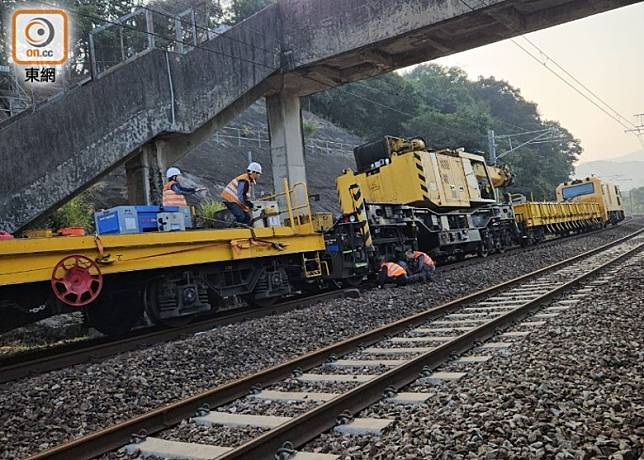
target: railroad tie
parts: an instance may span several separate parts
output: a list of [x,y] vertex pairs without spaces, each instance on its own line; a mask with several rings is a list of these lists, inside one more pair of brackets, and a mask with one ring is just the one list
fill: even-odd
[[243,427],[248,426],[264,428],[274,428],[291,420],[291,417],[285,417],[247,414],[238,414],[215,411],[212,411],[203,416],[199,416],[192,419],[195,424],[205,426],[212,426],[216,425],[234,427]]
[[373,379],[378,375],[342,374],[320,374],[306,373],[295,378],[301,382],[343,383],[363,383]]
[[413,353],[427,353],[433,350],[435,347],[410,347],[390,348],[372,347],[364,349],[364,353],[374,354],[379,355],[398,354]]
[[358,360],[344,359],[341,359],[328,363],[327,366],[336,367],[378,367],[382,366],[387,367],[396,367],[404,364],[409,361],[403,359],[381,360]]
[[513,343],[505,342],[488,342],[481,345],[481,348],[488,349],[504,349],[509,348],[512,344]]
[[503,337],[524,337],[530,334],[530,332],[528,331],[513,331],[509,332],[506,332],[500,335]]
[[442,384],[448,382],[455,381],[460,379],[467,374],[464,372],[444,372],[438,371],[440,372],[435,372],[428,376],[420,379],[419,380],[429,383],[434,384]]
[[264,390],[256,394],[250,395],[251,398],[257,399],[273,401],[295,402],[306,401],[326,402],[338,396],[337,393],[307,392],[287,392]]
[[[153,457],[170,459],[193,460],[208,460],[216,458],[233,450],[231,447],[223,447],[204,444],[185,442],[170,441],[158,438],[148,437],[142,442],[126,446],[126,451],[131,454],[137,453],[141,457]],[[339,456],[330,454],[326,454],[302,452],[296,452],[288,459],[293,460],[337,460]]]
[[386,398],[386,402],[402,405],[417,405],[425,402],[432,397],[432,393],[416,392],[401,392],[392,397]]
[[468,356],[459,358],[456,362],[459,363],[471,364],[472,363],[482,363],[487,361],[493,357],[490,355],[474,355],[472,356]]
[[519,327],[539,327],[545,325],[545,321],[527,321],[519,324]]
[[436,336],[423,336],[421,337],[395,337],[388,340],[392,343],[415,343],[436,342],[446,342],[451,340],[456,337]]
[[395,421],[391,419],[361,418],[355,418],[348,423],[339,425],[334,428],[335,431],[340,433],[354,435],[371,435],[380,436],[386,428],[390,426]]
[[458,332],[463,332],[470,331],[472,327],[453,327],[447,328],[443,327],[439,328],[427,327],[417,328],[412,330],[411,332],[422,334],[444,333],[449,332],[457,331]]

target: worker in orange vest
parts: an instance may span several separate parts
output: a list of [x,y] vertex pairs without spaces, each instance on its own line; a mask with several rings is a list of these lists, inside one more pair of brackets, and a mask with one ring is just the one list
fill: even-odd
[[406,251],[406,257],[411,273],[420,275],[425,280],[430,281],[435,270],[435,264],[429,255],[421,251],[415,251],[410,249]]
[[252,214],[253,204],[250,200],[253,185],[256,183],[262,173],[262,168],[260,164],[256,162],[251,162],[247,168],[247,172],[240,175],[227,184],[221,195],[224,204],[234,216],[237,222],[246,225],[250,225],[252,220]]
[[180,184],[181,171],[177,167],[172,167],[167,170],[166,175],[168,182],[165,183],[163,187],[163,197],[162,202],[163,206],[187,207],[188,205],[185,197],[206,190],[205,188],[198,187],[200,188],[187,187]]
[[411,275],[410,277],[404,267],[397,263],[388,261],[383,257],[379,259],[380,269],[378,273],[378,282],[380,289],[386,284],[395,284],[399,286],[404,285],[419,279],[419,275]]

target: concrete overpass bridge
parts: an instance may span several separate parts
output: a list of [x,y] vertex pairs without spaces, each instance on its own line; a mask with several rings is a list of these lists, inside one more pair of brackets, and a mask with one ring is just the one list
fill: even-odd
[[0,124],[0,181],[4,188],[0,203],[0,229],[16,231],[93,184],[112,169],[126,164],[131,201],[139,203],[151,202],[166,166],[176,161],[260,97],[267,99],[275,189],[281,189],[281,177],[288,177],[291,182],[305,179],[300,96],[522,34],[632,4],[637,0],[281,0],[227,31],[185,52],[150,49],[37,108]]

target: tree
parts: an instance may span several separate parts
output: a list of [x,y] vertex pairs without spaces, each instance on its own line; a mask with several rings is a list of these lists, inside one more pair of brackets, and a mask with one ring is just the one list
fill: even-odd
[[232,1],[226,12],[228,24],[233,25],[238,23],[249,17],[274,2],[276,0],[232,0]]
[[386,135],[401,135],[405,132],[404,123],[416,116],[419,104],[418,97],[413,87],[404,79],[395,73],[391,73],[386,75],[345,85],[340,88],[332,89],[318,93],[310,97],[310,105],[312,111],[342,126],[358,135],[367,139],[376,139]]

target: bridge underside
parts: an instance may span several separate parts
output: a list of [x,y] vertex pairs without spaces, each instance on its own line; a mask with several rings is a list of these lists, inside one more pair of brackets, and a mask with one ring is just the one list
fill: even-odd
[[[483,0],[460,0],[392,2],[388,0],[379,0],[367,2],[348,0],[332,1],[324,5],[310,0],[298,8],[303,11],[309,11],[308,21],[285,34],[292,45],[286,45],[287,50],[292,49],[291,70],[281,87],[302,96],[354,81],[375,76],[422,62],[431,60],[579,19],[638,2],[631,0],[514,0],[505,1]],[[328,48],[328,57],[298,54],[296,43],[317,42],[316,35],[342,37],[343,45]],[[416,28],[382,40],[373,40],[373,36],[388,35],[387,29],[395,29],[399,23],[415,24],[422,15],[425,3],[431,10],[431,16],[437,19],[427,26]],[[297,23],[297,19],[284,12],[284,25]],[[333,11],[341,20],[334,25],[328,19]],[[342,14],[337,13],[342,8]]]

